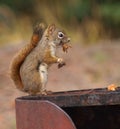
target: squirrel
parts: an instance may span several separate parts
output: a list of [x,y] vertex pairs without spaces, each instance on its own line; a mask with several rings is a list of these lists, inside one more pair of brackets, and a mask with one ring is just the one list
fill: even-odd
[[45,87],[47,82],[48,74],[48,68],[54,63],[58,63],[58,68],[59,68],[66,64],[65,63],[63,59],[56,56],[56,49],[60,46],[64,47],[63,48],[63,51],[66,52],[69,47],[71,47],[68,43],[70,42],[70,38],[65,34],[65,32],[55,26],[55,24],[52,24],[50,25],[46,28],[44,24],[42,23],[38,25],[37,25],[34,30],[33,33],[31,40],[32,41],[28,44],[17,53],[13,59],[10,65],[10,75],[15,84],[17,88],[18,89],[31,95],[35,95],[39,93],[42,94],[47,94],[46,87]]

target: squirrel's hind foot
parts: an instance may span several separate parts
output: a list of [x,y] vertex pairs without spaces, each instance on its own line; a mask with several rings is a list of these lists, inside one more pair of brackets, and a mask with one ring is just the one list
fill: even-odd
[[44,96],[52,94],[54,92],[45,90],[43,91],[41,91],[36,94],[37,95],[43,95]]

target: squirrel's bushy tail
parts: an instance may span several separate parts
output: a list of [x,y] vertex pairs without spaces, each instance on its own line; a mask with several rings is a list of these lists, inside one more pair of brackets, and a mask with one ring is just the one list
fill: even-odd
[[37,44],[40,40],[43,34],[46,27],[45,26],[43,23],[39,23],[41,24],[37,24],[34,29],[33,32],[33,33],[30,43],[29,43],[16,54],[12,61],[10,65],[10,75],[15,84],[18,89],[22,90],[23,88],[23,86],[20,75],[20,68],[26,57],[32,50],[32,49],[36,47]]

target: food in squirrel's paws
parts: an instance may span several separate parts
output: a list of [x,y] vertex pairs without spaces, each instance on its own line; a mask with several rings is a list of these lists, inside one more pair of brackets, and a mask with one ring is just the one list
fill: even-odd
[[65,62],[64,63],[60,63],[58,64],[58,68],[60,68],[65,65],[66,65]]

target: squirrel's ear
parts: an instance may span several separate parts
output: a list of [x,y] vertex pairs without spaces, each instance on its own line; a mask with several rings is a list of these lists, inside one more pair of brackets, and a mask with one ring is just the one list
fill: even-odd
[[48,26],[48,33],[51,34],[54,32],[56,27],[55,28],[55,24],[52,24]]

